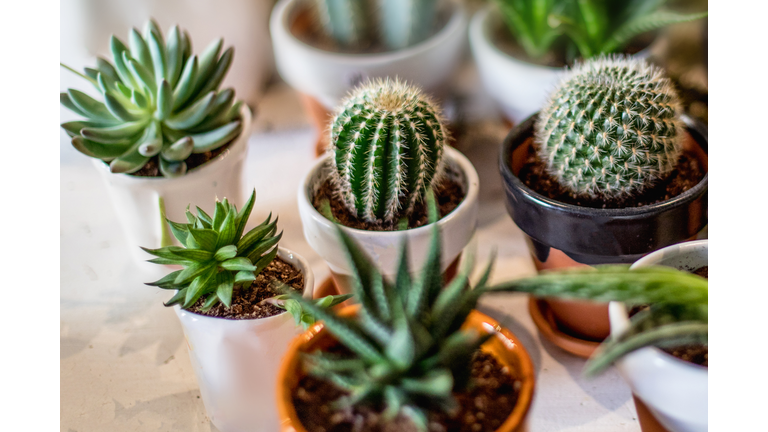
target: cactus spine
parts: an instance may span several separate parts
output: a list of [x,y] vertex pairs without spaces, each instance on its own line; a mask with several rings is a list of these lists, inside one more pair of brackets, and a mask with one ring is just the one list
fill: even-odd
[[386,221],[390,222],[402,217],[410,216],[416,204],[421,201],[440,175],[442,170],[441,162],[443,149],[447,136],[439,110],[420,90],[397,80],[387,80],[368,81],[354,90],[342,103],[333,120],[331,128],[331,144],[334,166],[332,178],[337,192],[351,213],[368,222]]
[[670,81],[661,70],[643,61],[620,56],[601,57],[578,65],[566,76],[545,105],[535,126],[535,136],[538,158],[546,163],[548,172],[576,197],[615,199],[637,194],[667,176],[674,168],[682,151],[682,124],[678,117],[680,104]]

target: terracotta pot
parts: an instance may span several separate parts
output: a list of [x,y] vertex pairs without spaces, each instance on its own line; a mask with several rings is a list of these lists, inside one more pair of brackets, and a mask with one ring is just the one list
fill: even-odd
[[[544,196],[529,188],[517,177],[533,139],[533,126],[537,118],[535,114],[510,131],[501,147],[500,168],[505,189],[507,210],[516,225],[525,233],[537,270],[612,263],[633,263],[644,255],[664,247],[696,236],[707,225],[708,178],[706,174],[699,184],[672,199],[659,203],[640,207],[613,209],[587,208],[560,202]],[[596,341],[607,337],[609,327],[607,304],[586,307],[589,322],[580,318],[566,316],[563,312],[569,308],[566,301],[557,301],[553,310],[557,321],[572,334],[585,336]],[[708,164],[706,127],[686,116],[682,116],[688,135],[683,145],[698,158],[706,171]],[[586,309],[574,306],[570,309]]]
[[[535,374],[532,362],[527,352],[516,336],[506,329],[501,327],[498,322],[474,309],[462,328],[470,328],[483,332],[497,331],[496,337],[492,338],[481,347],[483,351],[491,354],[502,364],[517,372],[522,384],[517,404],[508,418],[496,431],[499,432],[526,431],[526,418],[532,401],[535,381]],[[302,354],[319,349],[325,349],[336,344],[335,339],[325,330],[322,321],[295,339],[289,347],[278,374],[277,401],[282,432],[307,432],[300,422],[292,400],[292,394],[301,377],[300,359]],[[351,306],[342,311],[342,315],[351,316],[356,312],[357,306]]]

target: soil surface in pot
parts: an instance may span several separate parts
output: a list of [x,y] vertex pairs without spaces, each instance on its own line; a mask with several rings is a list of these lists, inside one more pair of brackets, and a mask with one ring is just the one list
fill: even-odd
[[[511,413],[517,401],[522,383],[505,367],[498,362],[492,355],[478,351],[471,364],[471,376],[475,385],[463,393],[453,393],[460,407],[457,413],[451,416],[438,409],[428,411],[429,431],[456,432],[493,432],[502,424]],[[350,431],[369,432],[415,432],[416,428],[409,420],[401,416],[385,424],[378,423],[384,407],[364,406],[338,410],[332,407],[331,403],[347,393],[334,385],[314,377],[304,376],[293,393],[293,402],[303,426],[310,432],[346,432]]]
[[275,280],[279,281],[299,292],[303,292],[304,276],[300,270],[277,256],[256,278],[250,288],[235,287],[232,296],[232,304],[230,308],[220,303],[206,312],[200,311],[204,303],[203,297],[189,310],[194,313],[207,316],[229,319],[252,319],[265,318],[283,313],[283,309],[268,303],[262,303],[262,301],[280,294],[273,284]]
[[[214,150],[198,154],[194,153],[189,156],[185,161],[187,165],[187,172],[200,166],[215,158],[223,152],[241,136],[239,136],[231,141]],[[129,175],[141,177],[163,177],[159,168],[159,155],[158,155],[151,158],[140,170]]]
[[692,273],[697,275],[708,279],[708,266],[703,266],[693,271]]
[[[533,144],[528,149],[526,160],[518,176],[525,185],[542,195],[561,202],[583,207],[611,209],[638,207],[654,204],[668,200],[696,186],[705,177],[705,171],[700,162],[695,155],[689,152],[683,152],[675,168],[669,176],[652,187],[644,190],[640,195],[611,201],[605,201],[601,199],[577,198],[561,186],[554,177],[547,173],[545,164],[537,158]],[[510,152],[509,166],[513,166]]]
[[[324,199],[329,199],[332,213],[338,223],[351,228],[373,231],[398,231],[398,225],[397,221],[389,223],[382,221],[378,223],[371,223],[359,219],[348,210],[340,198],[333,191],[330,179],[325,179],[313,199],[313,205],[319,212]],[[441,219],[454,210],[463,200],[466,194],[457,176],[449,173],[434,189]],[[427,209],[425,203],[417,204],[412,215],[409,220],[408,229],[420,227],[428,223]],[[446,166],[446,170],[452,170],[451,166]]]

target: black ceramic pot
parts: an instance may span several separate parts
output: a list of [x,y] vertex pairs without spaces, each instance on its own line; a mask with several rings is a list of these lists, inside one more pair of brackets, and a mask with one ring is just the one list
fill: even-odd
[[[557,201],[539,194],[526,186],[517,176],[532,141],[534,124],[539,114],[535,114],[511,130],[502,145],[500,157],[500,168],[505,189],[507,210],[516,224],[529,238],[537,268],[554,268],[582,264],[632,263],[646,254],[666,246],[694,238],[707,225],[707,192],[708,174],[694,187],[669,200],[646,206],[616,209],[603,209],[582,207]],[[686,150],[694,153],[706,169],[707,165],[707,128],[688,117],[682,116],[691,139],[686,140]]]

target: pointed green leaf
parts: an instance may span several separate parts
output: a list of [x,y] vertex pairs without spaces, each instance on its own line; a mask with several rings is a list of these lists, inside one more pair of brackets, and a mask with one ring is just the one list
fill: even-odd
[[172,306],[176,304],[181,304],[184,300],[186,297],[187,288],[182,288],[184,289],[179,290],[168,302],[164,303],[164,306],[168,307]]
[[159,287],[163,289],[177,289],[177,285],[174,283],[175,279],[181,272],[181,270],[173,272],[154,282],[146,283],[146,285]]
[[219,263],[219,266],[227,270],[238,271],[254,271],[256,268],[248,258],[242,257],[238,257]]
[[235,245],[227,245],[218,249],[213,257],[218,261],[224,261],[233,258],[237,255],[237,249]]
[[216,149],[238,137],[243,130],[242,122],[238,120],[225,125],[213,130],[207,132],[192,134],[191,136],[194,141],[194,153],[202,153]]
[[195,240],[199,245],[202,250],[208,251],[212,254],[213,252],[217,250],[217,243],[219,235],[215,230],[209,229],[204,229],[190,228],[189,231],[190,234]]
[[231,272],[220,272],[217,281],[218,283],[216,293],[217,296],[227,308],[231,307],[231,301],[233,290],[234,284],[238,282],[233,278]]
[[107,108],[104,103],[97,101],[83,92],[73,89],[69,89],[68,94],[69,98],[76,107],[88,117],[94,120],[113,123],[118,120]]

